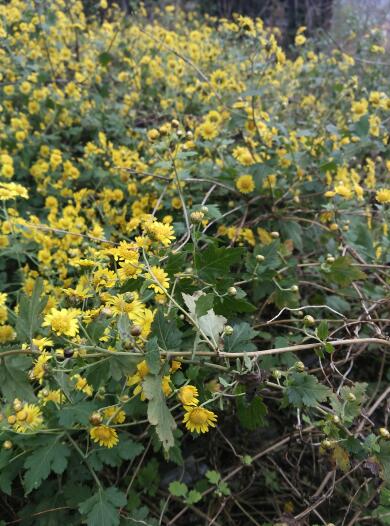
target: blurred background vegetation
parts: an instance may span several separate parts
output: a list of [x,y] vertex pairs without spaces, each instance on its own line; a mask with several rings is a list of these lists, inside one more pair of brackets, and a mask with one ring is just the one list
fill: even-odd
[[[281,29],[284,43],[288,46],[293,40],[298,27],[307,26],[307,34],[312,36],[318,33],[330,33],[337,40],[343,41],[345,36],[351,29],[363,34],[374,26],[380,29],[384,34],[386,43],[390,41],[390,0],[169,0],[109,0],[109,4],[118,3],[126,13],[135,12],[140,4],[144,4],[153,18],[153,8],[168,5],[179,7],[189,12],[195,12],[210,16],[230,18],[236,13],[252,17],[261,17],[267,25],[276,26]],[[95,0],[85,0],[85,6],[93,8],[97,5]]]

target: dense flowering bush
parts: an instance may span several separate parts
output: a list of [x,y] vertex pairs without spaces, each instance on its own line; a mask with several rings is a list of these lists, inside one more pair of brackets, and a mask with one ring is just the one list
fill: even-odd
[[389,122],[390,110],[389,70],[378,31],[359,38],[351,33],[346,50],[319,51],[300,28],[290,55],[279,47],[279,30],[264,28],[261,19],[203,20],[170,8],[125,19],[120,11],[102,1],[88,20],[79,1],[32,2],[13,0],[0,7],[0,196],[1,206],[0,381],[0,518],[3,524],[42,525],[57,523],[93,526],[183,524],[361,524],[365,522],[390,524],[390,447],[388,423],[389,380],[388,353],[390,235],[388,229],[390,194]]

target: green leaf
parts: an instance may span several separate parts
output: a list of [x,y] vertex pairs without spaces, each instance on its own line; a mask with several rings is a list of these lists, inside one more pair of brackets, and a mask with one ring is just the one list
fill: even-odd
[[330,389],[320,384],[315,376],[304,373],[293,372],[287,383],[286,392],[289,402],[298,407],[304,405],[312,407],[326,400],[331,393]]
[[206,335],[210,337],[215,345],[218,345],[220,336],[224,329],[227,320],[224,316],[216,315],[213,309],[210,309],[206,315],[201,316],[198,320],[199,326]]
[[[245,396],[240,396],[236,398],[237,412],[239,420],[241,424],[244,428],[252,431],[259,427],[264,426],[266,422],[267,406],[263,403],[262,398],[258,396],[254,396],[250,402],[246,402]],[[245,392],[244,386],[240,386],[241,392]]]
[[0,390],[4,398],[8,401],[12,401],[14,398],[19,397],[27,401],[35,401],[35,396],[32,387],[28,379],[27,373],[21,368],[17,359],[12,360],[12,357],[3,358],[0,368]]
[[147,375],[142,384],[144,393],[149,402],[148,405],[148,419],[151,425],[156,426],[157,434],[165,449],[167,450],[174,446],[174,441],[173,430],[177,427],[174,419],[166,403],[165,397],[162,390],[162,376]]
[[87,425],[89,424],[89,417],[98,407],[96,401],[81,401],[71,405],[64,405],[61,409],[59,413],[59,424],[64,427],[68,428],[72,427],[76,424]]
[[221,474],[214,470],[208,470],[205,475],[208,480],[211,484],[216,484],[216,485],[220,482],[221,478]]
[[102,321],[104,320],[102,320],[97,319],[93,321],[86,327],[86,331],[93,342],[98,343],[100,339],[103,335],[105,330],[109,325],[112,321],[109,319]]
[[329,265],[329,270],[325,274],[326,278],[330,283],[339,285],[343,287],[349,286],[353,281],[362,280],[367,277],[365,273],[361,271],[357,266],[353,266],[353,261],[350,257],[346,256],[339,256],[333,263]]
[[321,321],[319,325],[316,330],[317,336],[321,341],[325,341],[328,337],[328,323],[325,321]]
[[27,340],[31,342],[37,331],[41,327],[42,321],[42,313],[47,303],[48,298],[45,296],[41,298],[44,288],[42,278],[38,278],[35,282],[31,296],[24,294],[21,295],[19,302],[19,307],[18,318],[15,327],[19,340],[23,341]]
[[214,295],[212,294],[205,294],[200,296],[196,302],[196,308],[195,310],[196,316],[200,317],[206,314],[209,310],[213,308],[214,299]]
[[152,334],[157,337],[158,345],[163,349],[168,352],[168,351],[176,349],[180,347],[182,339],[182,333],[177,329],[176,321],[170,320],[163,315],[162,309],[159,309],[156,314],[153,321],[152,328]]
[[158,374],[161,368],[161,358],[157,342],[157,337],[152,337],[147,343],[145,348],[146,350],[145,358],[151,374]]
[[113,59],[113,55],[107,52],[102,52],[98,57],[98,59],[101,65],[103,66],[107,66]]
[[125,494],[114,487],[104,489],[100,488],[96,494],[80,504],[78,509],[82,515],[86,516],[86,524],[89,526],[118,526],[120,522],[119,510],[117,508],[125,506],[127,501]]
[[190,490],[185,500],[186,504],[191,505],[195,504],[201,500],[202,498],[202,496],[200,492],[196,490]]
[[224,350],[227,352],[247,352],[251,351],[256,350],[256,346],[249,341],[257,335],[257,332],[246,322],[241,322],[233,325],[233,333],[230,335],[224,337],[224,342],[225,346]]
[[172,495],[178,497],[184,497],[186,496],[188,492],[188,488],[186,484],[179,481],[174,481],[169,484],[169,490]]
[[229,272],[230,267],[234,264],[239,262],[245,250],[241,248],[219,248],[214,245],[210,245],[206,250],[197,252],[195,256],[195,263],[196,269],[200,277],[208,281],[213,281]]
[[122,314],[118,317],[118,321],[117,324],[119,336],[121,340],[127,340],[132,337],[131,336],[131,324],[129,318],[127,314]]
[[33,451],[25,461],[24,466],[27,470],[24,476],[23,482],[27,494],[41,485],[42,481],[46,479],[52,471],[58,474],[62,474],[66,469],[68,462],[67,458],[70,456],[71,452],[68,446],[65,444],[60,443],[58,437],[54,438],[48,439],[45,445],[37,448]]

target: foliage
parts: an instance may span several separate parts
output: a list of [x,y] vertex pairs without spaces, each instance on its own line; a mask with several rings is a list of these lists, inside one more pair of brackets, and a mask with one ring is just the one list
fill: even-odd
[[177,524],[249,524],[357,523],[362,519],[389,523],[390,446],[386,412],[389,392],[388,350],[390,237],[389,232],[389,140],[390,84],[380,33],[372,29],[361,40],[351,33],[347,50],[318,51],[322,45],[299,28],[287,58],[279,31],[258,20],[236,15],[232,20],[203,18],[168,6],[149,17],[142,7],[129,18],[103,0],[84,12],[80,1],[28,2],[13,0],[0,7],[0,200],[2,204],[0,224],[0,519],[6,524],[41,526],[57,523],[104,526]]

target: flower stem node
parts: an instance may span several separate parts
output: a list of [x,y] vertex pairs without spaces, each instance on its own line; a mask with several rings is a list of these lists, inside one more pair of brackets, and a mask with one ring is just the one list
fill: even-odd
[[232,286],[233,287],[229,287],[227,292],[228,292],[229,297],[230,296],[236,296],[237,294],[237,290],[236,288]]

